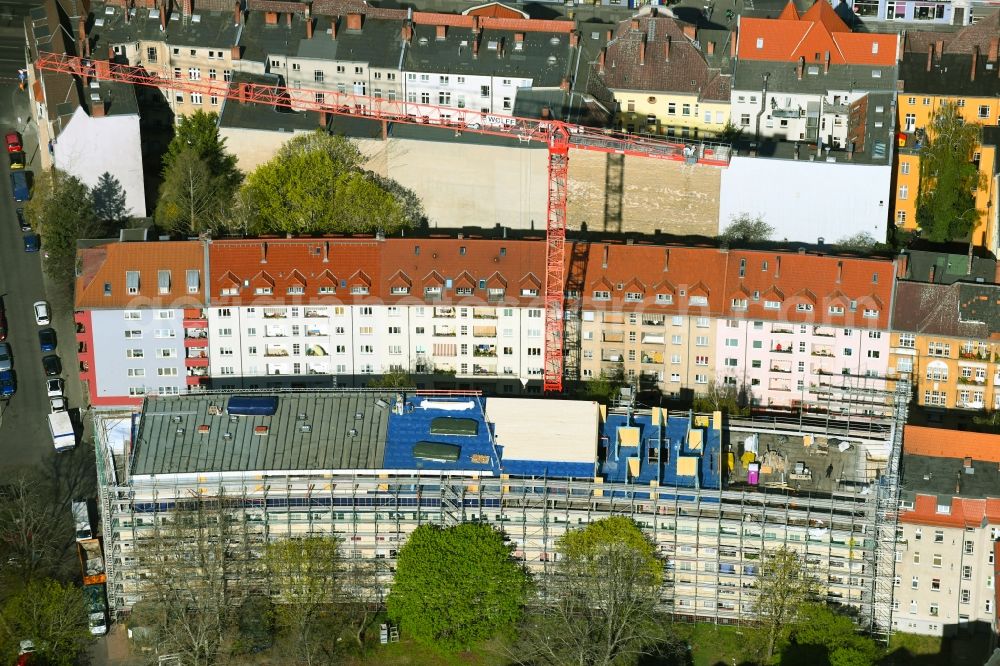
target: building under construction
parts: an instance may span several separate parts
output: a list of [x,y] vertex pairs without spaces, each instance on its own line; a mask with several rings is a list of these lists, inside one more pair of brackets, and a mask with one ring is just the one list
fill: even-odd
[[[554,562],[556,539],[566,531],[612,514],[632,516],[656,544],[668,568],[660,601],[665,609],[679,616],[734,624],[751,617],[762,554],[783,545],[799,552],[832,601],[853,606],[882,634],[891,626],[898,462],[908,389],[878,395],[892,416],[822,417],[813,416],[726,421],[720,414],[702,415],[636,407],[628,399],[610,408],[592,402],[489,398],[467,392],[304,391],[147,397],[140,412],[97,412],[98,470],[107,558],[108,594],[113,613],[120,618],[139,600],[148,581],[141,553],[162,538],[175,513],[209,497],[227,517],[226,556],[249,564],[267,541],[299,535],[336,533],[343,538],[346,557],[373,561],[379,586],[389,585],[397,551],[418,524],[484,520],[505,531],[518,557],[541,573]],[[861,398],[871,404],[871,390]]]

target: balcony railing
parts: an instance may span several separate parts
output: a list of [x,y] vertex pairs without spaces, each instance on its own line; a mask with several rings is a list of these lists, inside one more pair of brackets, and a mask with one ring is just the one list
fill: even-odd
[[452,307],[435,307],[433,310],[433,317],[438,318],[454,318],[456,315],[456,309]]
[[209,357],[208,352],[206,348],[188,348],[186,357],[190,359],[196,359],[207,358]]
[[497,334],[495,326],[473,326],[473,337],[480,337],[495,338]]
[[329,356],[328,351],[321,345],[308,345],[306,348],[306,356]]
[[473,348],[473,357],[497,357],[496,347],[490,346],[478,345]]
[[268,319],[279,318],[287,318],[287,310],[283,308],[263,308],[263,314],[264,318]]
[[280,357],[289,356],[288,350],[280,347],[266,347],[265,350],[264,356],[269,357]]
[[441,337],[452,337],[457,335],[456,330],[451,327],[435,326],[433,330],[433,335]]
[[665,317],[644,317],[642,320],[642,326],[662,326],[665,321]]
[[473,375],[495,375],[497,374],[495,366],[485,366],[477,364],[473,364]]
[[772,372],[785,373],[791,373],[792,371],[790,366],[783,367],[776,365],[772,365],[770,369]]
[[496,308],[477,308],[479,307],[473,309],[473,317],[479,319],[497,319]]
[[795,331],[790,327],[779,325],[773,325],[771,329],[771,333],[787,334],[791,334]]
[[324,310],[310,309],[306,309],[303,315],[307,318],[326,318],[330,315]]
[[770,351],[773,353],[789,353],[789,355],[793,351],[791,346],[784,347],[781,345],[777,345]]
[[185,339],[204,339],[208,337],[208,330],[204,328],[189,328],[185,330]]
[[832,328],[828,327],[823,327],[817,326],[812,330],[816,336],[827,337],[836,337],[836,330]]
[[602,335],[602,340],[605,342],[620,343],[624,342],[624,332],[604,332]]
[[608,350],[603,352],[601,358],[601,362],[610,362],[619,363],[624,361],[624,356],[621,351],[617,350]]
[[308,337],[324,336],[328,335],[327,331],[319,328],[307,328],[304,334]]

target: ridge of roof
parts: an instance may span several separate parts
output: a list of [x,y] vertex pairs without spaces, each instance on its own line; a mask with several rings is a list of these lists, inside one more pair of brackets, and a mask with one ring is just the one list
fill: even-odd
[[906,425],[904,429],[903,450],[905,454],[931,457],[960,459],[969,457],[976,460],[1000,463],[1000,435],[912,425]]

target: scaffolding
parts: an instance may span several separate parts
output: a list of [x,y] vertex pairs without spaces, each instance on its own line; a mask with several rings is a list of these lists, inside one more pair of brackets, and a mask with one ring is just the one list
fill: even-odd
[[895,402],[894,420],[872,428],[857,422],[832,422],[820,427],[781,422],[733,421],[728,431],[793,432],[800,435],[834,433],[874,449],[888,451],[887,460],[873,476],[824,493],[757,487],[681,488],[635,483],[610,483],[599,477],[581,479],[491,476],[468,472],[397,473],[374,469],[370,472],[246,472],[221,475],[163,475],[152,478],[130,478],[128,452],[113,454],[102,439],[107,428],[96,427],[101,504],[107,548],[109,604],[115,617],[121,619],[142,596],[144,567],[139,553],[165,541],[162,526],[191,498],[227,498],[218,504],[233,529],[225,536],[232,570],[250,573],[266,542],[311,534],[336,534],[343,540],[346,558],[373,562],[380,599],[390,586],[398,549],[416,527],[425,523],[451,525],[466,521],[488,522],[504,532],[516,557],[534,572],[544,574],[556,559],[556,542],[563,533],[609,515],[629,515],[649,535],[665,563],[665,577],[659,600],[662,609],[678,619],[737,624],[752,621],[760,563],[765,551],[784,546],[800,554],[810,574],[820,583],[828,601],[853,607],[862,618],[870,618],[872,631],[886,638],[891,628],[896,504],[901,433],[906,414],[906,386],[882,396]]

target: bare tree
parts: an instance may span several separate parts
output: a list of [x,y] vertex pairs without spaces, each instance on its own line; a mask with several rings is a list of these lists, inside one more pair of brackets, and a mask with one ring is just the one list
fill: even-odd
[[695,398],[693,406],[696,411],[720,411],[733,415],[741,414],[746,411],[752,401],[752,393],[750,387],[726,381],[722,378],[717,378],[707,384],[704,391]]
[[568,533],[561,538],[558,547],[560,556],[555,572],[541,583],[544,599],[527,613],[513,656],[519,664],[533,664],[603,666],[635,660],[651,653],[670,638],[656,609],[662,578],[662,564],[656,556],[654,547],[631,519],[621,517],[611,517],[589,524],[586,528]]
[[779,643],[785,640],[808,602],[817,593],[816,581],[809,576],[798,553],[786,547],[764,552],[757,583],[758,595],[755,604],[755,613],[761,628],[755,635],[759,637],[756,649],[762,663],[770,663]]
[[65,578],[68,551],[73,545],[73,534],[69,510],[69,502],[53,501],[47,491],[49,486],[32,473],[23,471],[14,474],[0,490],[0,556],[6,565],[2,567],[3,581],[0,590],[13,592],[21,586],[34,580],[47,577]]

